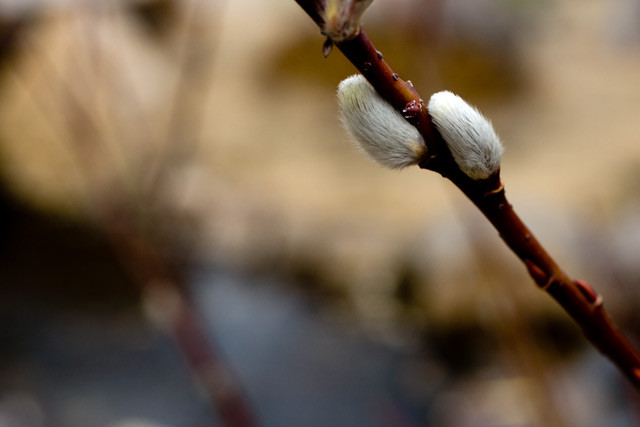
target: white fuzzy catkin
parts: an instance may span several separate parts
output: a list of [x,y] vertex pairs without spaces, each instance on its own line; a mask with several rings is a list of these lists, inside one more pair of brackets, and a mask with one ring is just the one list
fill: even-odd
[[432,95],[428,105],[428,110],[434,124],[447,144],[456,162],[462,171],[474,180],[485,179],[499,169],[503,151],[502,145],[491,124],[476,108],[471,106],[458,96],[448,91],[443,91]]
[[362,75],[354,75],[339,83],[337,97],[343,123],[366,153],[370,155],[376,162],[393,169],[397,169],[416,164],[423,158],[426,152],[426,147],[422,137],[416,128],[409,123],[406,119],[378,94]]

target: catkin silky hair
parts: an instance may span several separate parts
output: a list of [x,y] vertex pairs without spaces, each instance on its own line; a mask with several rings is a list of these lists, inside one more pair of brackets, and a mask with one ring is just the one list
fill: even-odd
[[503,151],[503,147],[490,122],[475,108],[466,103],[462,98],[448,91],[443,91],[432,95],[428,105],[428,110],[434,124],[447,144],[456,163],[463,172],[474,180],[485,179],[499,169]]
[[398,169],[419,163],[425,155],[427,150],[423,139],[417,129],[409,123],[406,119],[378,94],[362,75],[354,75],[339,83],[337,95],[342,122],[350,132],[363,150],[377,162],[392,169]]

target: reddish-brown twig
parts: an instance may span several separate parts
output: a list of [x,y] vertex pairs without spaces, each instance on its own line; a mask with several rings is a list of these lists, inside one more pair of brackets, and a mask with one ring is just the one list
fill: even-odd
[[[474,180],[465,175],[456,164],[446,144],[433,124],[420,96],[411,83],[400,78],[389,66],[368,38],[364,30],[360,30],[356,36],[351,39],[335,43],[345,56],[364,76],[382,97],[405,116],[423,135],[427,148],[427,154],[420,167],[438,172],[444,177],[449,179],[474,203],[499,232],[502,239],[523,262],[537,285],[555,299],[580,327],[588,340],[600,351],[613,361],[636,388],[640,390],[640,356],[605,312],[601,297],[585,282],[572,279],[560,268],[517,215],[506,198],[499,171],[487,179]],[[322,8],[323,2],[316,0],[295,0],[322,29],[323,27]]]

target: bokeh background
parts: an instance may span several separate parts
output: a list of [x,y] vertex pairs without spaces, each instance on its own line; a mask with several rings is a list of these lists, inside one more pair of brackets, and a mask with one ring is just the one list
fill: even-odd
[[[222,0],[0,0],[0,426],[573,426],[631,426],[640,424],[639,397],[609,363],[591,348],[555,302],[535,287],[520,263],[457,188],[437,175],[414,168],[394,173],[372,163],[353,146],[338,120],[334,94],[338,82],[355,71],[336,50],[325,60],[319,31],[294,1]],[[376,0],[363,18],[364,27],[389,64],[424,96],[445,88],[461,95],[490,117],[506,148],[502,170],[508,196],[527,224],[568,272],[595,285],[616,323],[638,344],[640,336],[640,2],[636,0],[480,0]]]

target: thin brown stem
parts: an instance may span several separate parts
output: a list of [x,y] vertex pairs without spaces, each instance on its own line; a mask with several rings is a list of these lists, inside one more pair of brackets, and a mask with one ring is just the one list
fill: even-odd
[[587,284],[579,280],[571,279],[549,254],[515,212],[506,197],[504,189],[500,183],[495,192],[487,191],[482,182],[451,176],[450,178],[481,211],[499,232],[502,239],[525,264],[536,284],[554,298],[581,328],[586,338],[600,351],[615,363],[625,376],[633,383],[636,388],[640,390],[640,357],[638,353],[615,325],[605,311],[602,298]]
[[[588,340],[614,363],[636,388],[640,391],[640,355],[615,325],[604,310],[602,299],[589,285],[579,280],[571,279],[552,258],[518,216],[508,201],[498,172],[485,180],[472,180],[458,168],[445,143],[432,122],[422,99],[411,83],[400,78],[383,59],[382,55],[374,46],[362,29],[354,39],[335,44],[345,56],[367,79],[380,95],[405,116],[423,135],[427,148],[427,155],[419,167],[432,170],[451,180],[480,210],[498,231],[502,239],[523,262],[537,285],[551,295],[580,327]],[[295,0],[322,29],[321,2],[317,0]]]
[[157,326],[161,326],[176,343],[195,379],[203,389],[212,409],[225,427],[253,427],[259,425],[256,416],[240,382],[227,361],[222,357],[217,345],[211,335],[207,330],[187,288],[185,275],[181,264],[176,266],[165,257],[159,249],[152,236],[146,235],[130,221],[134,216],[125,206],[104,204],[101,208],[103,227],[117,254],[139,288],[146,306]]
[[[95,209],[97,224],[102,230],[145,300],[152,300],[155,311],[160,313],[161,319],[154,319],[157,324],[162,323],[165,331],[183,355],[186,364],[201,387],[214,416],[224,427],[251,427],[259,425],[257,418],[242,385],[230,365],[222,355],[212,335],[208,332],[188,289],[184,268],[184,259],[180,257],[176,263],[175,249],[170,243],[166,244],[168,227],[162,227],[166,218],[151,218],[155,226],[149,227],[149,217],[141,217],[141,210],[148,202],[148,198],[143,201],[133,197],[128,186],[125,171],[117,167],[117,160],[111,157],[100,159],[112,163],[118,170],[121,185],[117,188],[125,191],[115,196],[91,189],[93,170],[95,145],[88,144],[87,140],[103,145],[108,144],[93,115],[90,107],[77,97],[69,81],[51,62],[43,74],[34,76],[35,81],[55,77],[62,88],[62,97],[66,102],[68,121],[64,127],[53,129],[72,142],[85,142],[71,146],[71,154],[75,155],[74,162],[87,185],[90,204]],[[45,117],[47,109],[35,88],[30,85],[30,81],[15,71],[15,79],[32,99],[38,113]],[[165,251],[171,251],[172,257],[166,256]],[[172,223],[170,228],[175,229],[176,225]],[[188,256],[182,251],[181,256]]]

